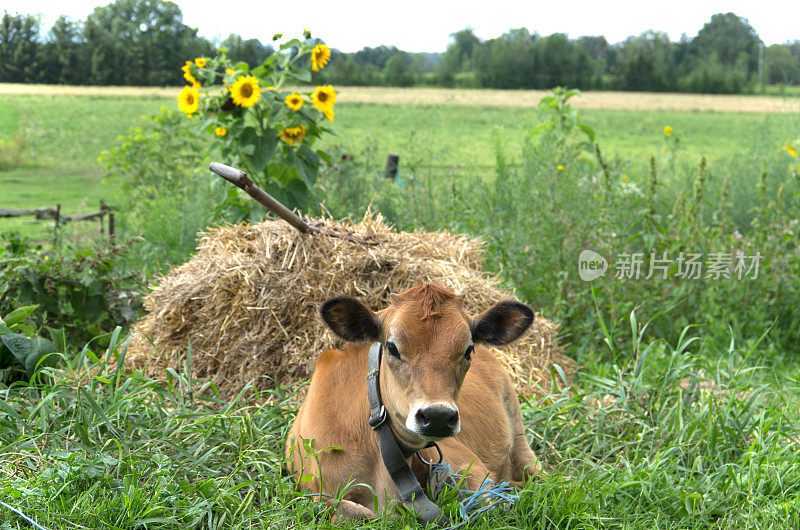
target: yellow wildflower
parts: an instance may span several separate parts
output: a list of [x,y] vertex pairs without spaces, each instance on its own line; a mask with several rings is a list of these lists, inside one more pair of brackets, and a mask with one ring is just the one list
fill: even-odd
[[788,143],[784,146],[784,149],[787,153],[793,157],[797,157],[798,155],[798,151],[793,146]]
[[207,62],[206,58],[200,57],[198,57],[194,59],[194,61],[195,65],[199,68],[203,68],[206,66]]
[[291,146],[297,143],[301,143],[307,130],[307,126],[300,126],[296,127],[288,127],[282,130],[279,134],[285,142]]
[[325,67],[329,60],[331,55],[331,51],[326,45],[322,44],[317,44],[313,49],[311,54],[312,64],[312,69],[315,73]]
[[227,135],[227,129],[224,127],[216,127],[214,131],[217,137],[223,137]]
[[228,68],[228,69],[225,70],[225,73],[228,75],[233,75],[235,73],[233,69]]
[[294,93],[287,96],[285,100],[286,105],[294,111],[299,110],[303,104],[303,100],[301,94]]
[[252,76],[239,76],[235,83],[229,89],[231,93],[234,104],[244,107],[251,107],[257,103],[261,93],[261,89],[258,84],[258,79]]
[[559,164],[557,167],[557,170],[562,171],[564,168],[564,166]]
[[333,108],[337,95],[332,86],[330,84],[325,86],[318,86],[315,90],[311,97],[313,105],[319,110],[331,121],[333,121]]
[[670,137],[672,136],[673,132],[673,131],[672,127],[667,125],[663,129],[665,136]]
[[199,94],[196,88],[187,86],[185,86],[178,96],[178,103],[181,111],[188,115],[195,113],[199,107]]
[[192,61],[186,61],[184,66],[180,69],[184,72],[184,77],[187,82],[193,85],[199,84],[195,77],[192,75],[191,71]]

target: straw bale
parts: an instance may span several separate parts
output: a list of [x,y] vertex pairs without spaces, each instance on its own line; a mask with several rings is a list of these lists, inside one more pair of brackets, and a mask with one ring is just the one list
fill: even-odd
[[[269,220],[256,224],[238,224],[215,228],[200,235],[197,254],[186,263],[169,271],[145,299],[146,314],[135,326],[127,357],[128,365],[160,380],[170,367],[178,371],[184,368],[187,349],[191,344],[193,376],[211,379],[226,398],[235,395],[252,379],[259,389],[293,386],[309,377],[319,352],[341,344],[323,324],[317,310],[324,301],[336,295],[354,296],[376,311],[388,305],[390,294],[400,292],[420,280],[438,282],[466,296],[465,309],[474,315],[514,294],[500,289],[498,279],[481,271],[485,249],[482,240],[445,232],[397,232],[378,214],[369,213],[359,222],[338,222],[326,217],[306,220],[326,231],[347,234],[378,243],[370,245],[325,235],[303,235],[282,221]],[[508,369],[521,395],[537,393],[536,385],[549,386],[551,364],[558,364],[568,376],[574,372],[573,362],[565,356],[557,340],[558,326],[538,314],[529,332],[512,346],[495,349],[495,353]]]

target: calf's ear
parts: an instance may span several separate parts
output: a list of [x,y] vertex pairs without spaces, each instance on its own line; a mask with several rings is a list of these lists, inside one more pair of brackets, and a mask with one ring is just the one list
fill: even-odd
[[348,297],[337,297],[327,301],[320,307],[320,313],[323,320],[334,333],[345,340],[353,342],[380,341],[382,333],[381,322],[375,313],[371,311],[358,301]]
[[509,300],[498,303],[474,319],[471,328],[473,342],[494,345],[504,345],[514,341],[526,331],[533,321],[534,315],[530,307],[519,302]]

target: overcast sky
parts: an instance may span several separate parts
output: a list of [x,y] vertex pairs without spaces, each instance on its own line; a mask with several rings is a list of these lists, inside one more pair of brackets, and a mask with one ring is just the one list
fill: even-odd
[[[394,45],[403,50],[415,52],[439,52],[445,50],[452,33],[470,26],[481,40],[494,38],[511,28],[524,27],[543,36],[562,31],[572,38],[584,35],[604,35],[612,44],[651,29],[666,32],[674,42],[684,33],[693,38],[714,13],[731,11],[747,19],[767,45],[800,39],[800,0],[739,0],[607,1],[595,0],[527,1],[491,0],[487,2],[472,1],[408,0],[400,2],[341,0],[302,0],[297,2],[261,0],[229,0],[201,1],[177,0],[187,25],[198,28],[201,36],[222,39],[232,33],[269,42],[274,33],[283,33],[288,37],[299,36],[305,27],[334,47],[346,52],[355,51],[367,46]],[[60,14],[74,19],[85,19],[97,6],[108,5],[108,1],[85,0],[1,0],[0,9],[12,13],[41,13],[46,30]]]

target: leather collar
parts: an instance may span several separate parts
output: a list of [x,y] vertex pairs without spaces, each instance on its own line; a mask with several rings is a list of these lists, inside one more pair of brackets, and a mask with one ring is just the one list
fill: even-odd
[[[367,392],[370,410],[369,424],[378,435],[381,454],[384,465],[389,473],[403,503],[410,510],[424,523],[433,523],[442,527],[450,526],[449,520],[437,506],[428,499],[408,464],[407,459],[413,457],[419,450],[405,446],[395,437],[388,420],[388,414],[383,404],[380,393],[380,373],[382,346],[378,341],[370,346],[368,361]],[[432,443],[427,446],[436,445]]]

